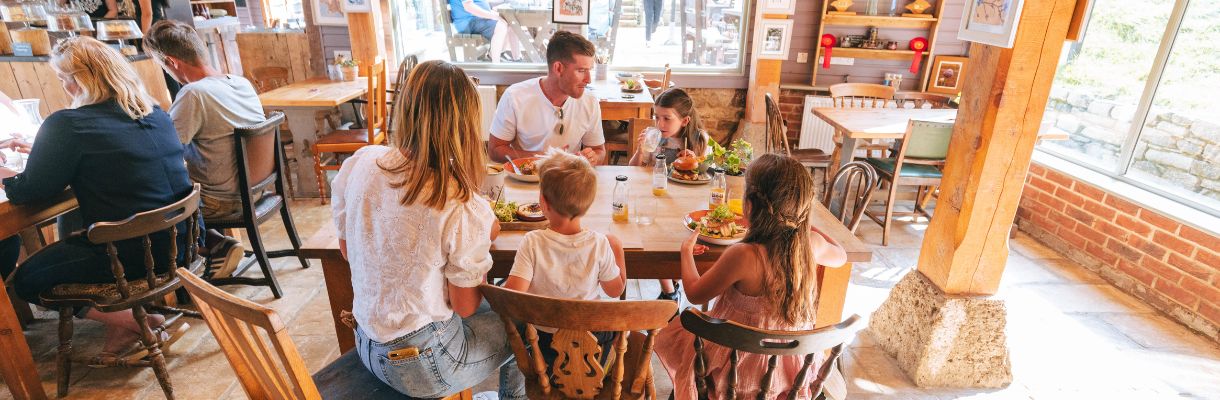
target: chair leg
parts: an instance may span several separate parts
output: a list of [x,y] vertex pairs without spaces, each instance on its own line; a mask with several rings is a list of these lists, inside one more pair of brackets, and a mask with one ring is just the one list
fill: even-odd
[[73,321],[74,315],[72,307],[64,307],[59,309],[59,317],[60,317],[58,330],[59,340],[59,346],[57,352],[57,386],[58,396],[62,398],[67,396],[71,372],[71,363],[70,359],[72,351]]
[[898,186],[894,182],[890,182],[889,187],[889,192],[886,205],[883,229],[883,235],[882,246],[888,246],[888,238],[891,232],[894,204],[896,200]]
[[324,170],[322,168],[322,160],[321,156],[315,147],[313,152],[314,166],[318,188],[321,199],[321,203],[324,205],[328,203],[328,198],[327,194]]
[[280,209],[280,212],[284,226],[295,253],[302,265],[302,268],[309,268],[309,264],[305,257],[301,253],[301,242],[290,212],[288,206],[287,200],[286,199]]
[[246,229],[249,243],[251,244],[252,250],[263,273],[265,281],[270,288],[275,298],[278,299],[283,297],[282,290],[274,274],[263,244],[260,236],[257,230],[257,226],[250,224]]
[[140,328],[141,332],[141,341],[149,353],[148,358],[160,385],[167,399],[174,399],[173,388],[168,372],[167,366],[164,355],[161,350],[160,337],[155,335],[148,324],[147,318],[147,314],[143,306],[137,306],[132,309],[133,316]]

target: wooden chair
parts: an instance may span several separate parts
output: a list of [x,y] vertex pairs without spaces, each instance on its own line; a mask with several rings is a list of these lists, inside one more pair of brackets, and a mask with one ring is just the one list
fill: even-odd
[[[276,111],[268,119],[257,125],[235,129],[234,153],[237,157],[237,173],[242,214],[234,218],[205,220],[205,226],[212,229],[244,229],[256,260],[262,271],[262,278],[239,277],[246,269],[234,273],[232,277],[222,277],[212,280],[213,284],[221,285],[238,284],[268,286],[275,298],[281,298],[283,294],[270,263],[269,258],[296,256],[304,269],[310,266],[300,252],[301,243],[285,198],[282,148],[276,145],[279,141],[279,127],[284,120],[284,113]],[[278,212],[293,250],[266,251],[258,227]]]
[[[410,399],[381,381],[364,367],[355,351],[349,351],[311,377],[284,324],[274,310],[225,292],[186,271],[179,270],[178,275],[195,302],[237,376],[248,397],[254,399],[357,399],[370,400],[393,399]],[[471,400],[470,389],[445,400]]]
[[389,99],[387,103],[388,114],[386,118],[386,132],[387,140],[393,135],[396,128],[395,123],[395,118],[400,112],[399,105],[402,105],[401,95],[404,91],[405,84],[412,70],[418,63],[418,58],[414,55],[408,55],[402,59],[399,65],[393,87],[388,89],[387,92]]
[[[161,208],[139,213],[122,221],[93,223],[86,231],[86,238],[92,243],[105,246],[115,280],[114,284],[60,284],[40,294],[41,303],[45,306],[59,311],[59,345],[57,355],[58,396],[67,396],[71,372],[74,310],[85,306],[106,313],[130,310],[142,333],[140,340],[148,354],[146,359],[134,362],[119,358],[99,361],[106,366],[151,367],[165,395],[169,399],[175,398],[161,346],[161,337],[147,323],[147,309],[169,310],[164,327],[188,312],[165,307],[152,307],[153,303],[158,302],[182,285],[174,271],[178,269],[177,223],[186,221],[187,235],[186,263],[191,271],[197,271],[203,266],[203,258],[198,255],[198,217],[200,185],[196,183],[189,195],[176,202]],[[138,238],[143,240],[145,277],[134,280],[127,279],[125,268],[117,253],[116,242]],[[169,236],[167,272],[157,274],[153,260],[152,235],[166,232]]]
[[[709,399],[709,388],[716,388],[715,383],[708,373],[704,340],[732,349],[727,388],[731,393],[720,394],[721,398],[736,399],[737,363],[739,352],[768,355],[768,368],[763,374],[759,387],[765,390],[756,397],[760,400],[777,398],[778,394],[771,393],[770,389],[779,356],[804,356],[804,362],[791,388],[796,389],[808,386],[813,394],[812,398],[821,398],[823,387],[845,346],[865,325],[856,314],[836,325],[807,331],[775,331],[759,329],[739,324],[735,322],[710,317],[694,308],[689,308],[681,313],[681,325],[695,336],[695,381],[699,399],[704,400]],[[810,372],[816,355],[828,349],[829,354],[810,381]],[[791,400],[796,399],[798,390],[791,390],[787,398]]]
[[913,108],[917,109],[921,109],[927,106],[932,109],[946,109],[950,108],[949,103],[951,98],[947,96],[932,93],[916,92],[902,92],[894,94],[894,98],[898,108],[906,108],[906,105],[913,104]]
[[820,169],[825,172],[830,164],[832,155],[826,153],[822,150],[813,148],[807,149],[793,149],[787,139],[786,130],[786,123],[779,108],[778,104],[769,92],[765,96],[765,105],[767,120],[767,129],[766,129],[768,152],[774,152],[774,148],[782,149],[783,153],[799,161],[813,173]]
[[628,158],[632,157],[638,149],[639,144],[638,139],[639,134],[647,128],[655,125],[655,121],[651,119],[632,118],[626,122],[626,132],[616,137],[607,137],[605,142],[606,160],[608,164],[616,165],[617,157],[624,155]]
[[[494,311],[500,315],[520,369],[525,376],[528,396],[531,400],[550,399],[630,399],[656,397],[651,366],[651,355],[655,333],[666,325],[677,309],[676,302],[660,300],[632,301],[591,301],[556,299],[519,292],[483,283],[479,289]],[[539,347],[536,326],[557,327],[552,346],[560,355],[553,365],[546,365]],[[602,360],[603,351],[591,332],[617,332],[612,353]],[[518,322],[523,323],[526,337],[522,338],[517,327]],[[567,358],[586,362],[564,362]]]
[[821,203],[841,222],[854,234],[866,209],[869,204],[878,181],[876,170],[870,164],[860,161],[853,161],[840,168],[833,180],[829,182]]
[[[267,92],[287,85],[291,83],[289,71],[286,67],[265,66],[253,69],[250,73],[251,82],[259,94]],[[336,110],[318,110],[315,114],[315,124],[320,127],[327,123],[332,129],[338,129],[339,125]],[[292,154],[293,136],[286,121],[280,125],[280,144],[285,154]],[[293,159],[284,159],[285,171],[289,171],[284,175],[291,175]],[[295,193],[293,180],[288,177],[289,193]]]
[[[320,137],[313,145],[314,168],[323,205],[328,203],[326,171],[331,170],[337,171],[341,166],[341,160],[338,154],[353,153],[364,146],[381,144],[386,139],[386,73],[384,61],[379,60],[368,67],[367,74],[368,79],[366,118],[365,129],[347,130],[337,130]],[[336,155],[333,163],[324,163],[323,153],[331,153]]]
[[[883,217],[872,210],[866,210],[865,214],[871,219],[883,226],[883,246],[887,245],[894,215],[922,215],[930,219],[930,214],[924,208],[924,187],[939,186],[942,176],[940,168],[944,163],[953,129],[953,123],[947,123],[912,120],[898,146],[898,150],[895,158],[868,158],[864,161],[875,168],[881,181],[890,183]],[[894,212],[898,186],[918,186],[914,208],[914,212]]]
[[[433,5],[436,12],[436,23],[444,28],[446,46],[450,55],[450,60],[465,62],[476,62],[481,55],[489,52],[489,45],[483,36],[476,34],[456,33],[453,26],[452,14],[447,0],[434,0]],[[501,55],[490,55],[490,57],[498,57]],[[459,59],[459,49],[462,55]]]
[[[895,90],[892,86],[864,83],[842,83],[829,86],[829,90],[832,98],[833,107],[838,108],[887,108],[894,98]],[[857,150],[864,150],[866,156],[871,156],[876,152],[881,155],[890,148],[888,144],[878,143],[869,140],[865,140],[857,146]],[[851,155],[838,154],[835,161],[840,157],[850,157]],[[841,138],[836,135],[835,141],[841,141]]]

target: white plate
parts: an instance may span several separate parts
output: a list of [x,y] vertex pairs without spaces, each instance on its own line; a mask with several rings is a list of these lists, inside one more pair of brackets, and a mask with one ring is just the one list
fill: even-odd
[[[539,182],[539,176],[535,174],[533,175],[527,175],[517,174],[512,166],[507,161],[503,165],[505,171],[510,178],[522,182],[535,183]],[[519,165],[531,161],[536,161],[538,157],[528,157],[530,158],[515,159],[514,161]]]
[[[748,233],[748,230],[732,238],[715,238],[700,234],[698,237],[700,241],[711,244],[727,246],[737,243],[744,239]],[[696,221],[709,211],[707,210],[699,210],[691,212],[686,215],[683,221],[684,225],[689,231],[694,232],[695,230],[690,227],[690,223]],[[740,226],[743,223],[744,217],[738,216],[737,220]]]

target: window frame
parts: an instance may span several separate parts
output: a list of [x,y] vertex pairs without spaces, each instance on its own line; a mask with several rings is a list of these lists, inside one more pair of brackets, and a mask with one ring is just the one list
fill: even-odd
[[[1190,0],[1175,0],[1167,25],[1156,54],[1129,129],[1118,154],[1118,159],[1113,167],[1103,166],[1094,161],[1068,151],[1058,149],[1048,146],[1037,146],[1036,150],[1141,189],[1210,215],[1220,218],[1220,207],[1213,207],[1177,194],[1128,175],[1134,160],[1134,153],[1142,134],[1147,117],[1151,112],[1154,99],[1169,61],[1173,47],[1189,6]],[[1096,3],[1089,4],[1088,17],[1092,19],[1092,8]],[[1087,27],[1080,39],[1083,42],[1088,36]]]

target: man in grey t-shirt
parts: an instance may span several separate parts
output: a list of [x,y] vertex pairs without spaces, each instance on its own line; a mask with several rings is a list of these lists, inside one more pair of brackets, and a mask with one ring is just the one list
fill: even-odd
[[[237,162],[234,144],[236,127],[255,125],[265,120],[261,104],[253,87],[244,77],[219,73],[207,63],[206,47],[192,26],[177,21],[164,20],[155,24],[144,37],[145,48],[171,77],[183,84],[169,110],[182,143],[186,146],[185,156],[190,177],[201,185],[202,212],[206,220],[239,218],[242,214],[237,175]],[[244,256],[241,248],[233,238],[226,237],[215,231],[208,231],[207,246],[211,265],[216,266],[215,277],[228,276]]]

